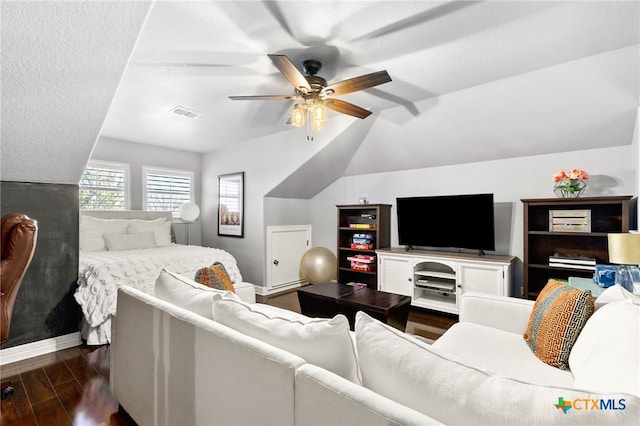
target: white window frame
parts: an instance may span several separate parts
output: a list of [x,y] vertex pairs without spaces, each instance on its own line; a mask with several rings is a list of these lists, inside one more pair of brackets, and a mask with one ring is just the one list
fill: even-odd
[[[83,175],[88,167],[108,169],[118,170],[123,172],[123,182],[124,202],[124,206],[123,210],[128,210],[130,205],[130,168],[129,164],[125,163],[116,162],[99,160],[90,160],[86,165],[83,171]],[[80,179],[79,186],[79,192],[84,189],[90,188],[82,185]],[[81,205],[79,209],[84,210]]]
[[[194,172],[189,170],[175,169],[166,168],[151,166],[143,166],[142,170],[143,174],[142,178],[143,206],[143,210],[148,210],[148,202],[147,179],[148,174],[153,173],[176,176],[183,177],[188,177],[190,181],[189,201],[195,202],[194,185]],[[172,214],[174,218],[179,218],[179,212],[175,210]]]

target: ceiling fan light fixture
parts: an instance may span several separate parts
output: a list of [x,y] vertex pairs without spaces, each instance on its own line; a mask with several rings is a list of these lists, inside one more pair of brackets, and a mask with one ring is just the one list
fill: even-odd
[[305,125],[305,109],[300,104],[296,104],[293,109],[291,120],[292,125],[295,127],[301,127]]
[[363,75],[334,83],[329,85],[325,79],[317,75],[322,66],[320,61],[312,59],[305,60],[302,65],[302,69],[308,75],[303,75],[300,71],[286,55],[270,54],[268,56],[279,71],[294,87],[295,95],[265,95],[243,96],[228,96],[233,100],[299,100],[303,101],[294,106],[289,123],[296,127],[307,126],[307,140],[313,141],[313,131],[323,130],[327,117],[326,109],[361,119],[368,117],[372,112],[346,101],[333,98],[334,95],[342,95],[359,91],[390,82],[391,78],[386,70]]
[[323,130],[324,128],[324,121],[323,121],[315,119],[313,120],[312,121],[312,129],[316,131]]
[[313,104],[312,112],[314,121],[320,121],[324,123],[325,120],[326,122],[326,109],[322,100],[315,100]]

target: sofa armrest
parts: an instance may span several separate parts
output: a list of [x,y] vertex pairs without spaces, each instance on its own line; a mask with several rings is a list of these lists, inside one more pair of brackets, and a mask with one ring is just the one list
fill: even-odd
[[236,295],[244,302],[249,303],[256,303],[256,298],[255,287],[253,284],[245,282],[241,282],[239,283],[234,283],[234,287]]
[[325,425],[337,426],[342,425],[365,425],[369,426],[382,425],[437,425],[441,423],[424,414],[389,399],[317,366],[310,364],[304,364],[296,370],[295,381],[295,401],[294,424],[303,426],[308,425],[312,426]]
[[471,322],[519,334],[523,334],[526,330],[531,312],[534,302],[529,300],[524,299],[473,292],[469,292],[462,295],[459,319],[462,322]]

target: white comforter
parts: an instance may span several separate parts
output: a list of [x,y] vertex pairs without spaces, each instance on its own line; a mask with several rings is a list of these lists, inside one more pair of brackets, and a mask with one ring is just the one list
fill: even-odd
[[[116,251],[80,252],[78,285],[74,297],[81,307],[87,325],[92,328],[101,326],[116,313],[116,302],[117,288],[123,285],[127,285],[149,294],[153,294],[154,282],[163,268],[193,279],[197,270],[221,261],[233,283],[243,281],[234,257],[226,251],[213,248],[173,244],[170,246],[136,250]],[[105,334],[110,335],[110,330],[104,330]]]

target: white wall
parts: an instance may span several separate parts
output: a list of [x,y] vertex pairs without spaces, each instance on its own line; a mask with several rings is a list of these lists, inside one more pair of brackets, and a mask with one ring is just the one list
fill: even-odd
[[[129,164],[130,200],[129,208],[135,210],[141,210],[143,206],[143,167],[147,166],[188,171],[194,173],[193,188],[196,204],[201,205],[201,164],[202,154],[160,147],[108,138],[101,137],[95,147],[89,161],[96,161],[101,160],[125,163]],[[187,230],[189,234],[189,244],[201,245],[202,216],[195,224],[186,225],[182,224],[174,224],[177,243],[186,243]]]
[[[632,144],[632,151],[633,163],[635,170],[635,180],[636,188],[634,193],[637,198],[640,194],[640,106],[636,115],[636,120]],[[637,210],[637,224],[636,229],[640,229],[640,207]]]
[[310,200],[300,199],[286,198],[264,197],[264,227],[270,226],[297,225],[306,225],[311,223],[310,214]]
[[[202,235],[203,245],[221,248],[233,254],[237,261],[244,280],[257,285],[264,285],[266,275],[265,264],[265,233],[267,225],[290,225],[276,218],[277,213],[266,213],[265,203],[269,211],[283,211],[279,200],[287,199],[272,199],[265,202],[265,195],[289,176],[336,136],[326,129],[323,133],[317,135],[314,142],[305,141],[305,133],[300,131],[290,131],[273,135],[249,142],[236,144],[223,150],[210,152],[203,156],[201,218],[203,222]],[[244,238],[222,237],[217,235],[218,175],[245,171],[244,194]],[[301,216],[290,211],[287,216],[296,223],[306,218],[307,211]],[[284,202],[290,206],[294,203],[296,208],[302,206],[308,209],[308,203],[298,201]],[[338,133],[343,129],[335,129]]]
[[[585,195],[637,195],[637,161],[632,156],[633,147],[628,145],[619,147],[491,161],[421,169],[343,177],[311,200],[310,209],[314,246],[324,246],[336,252],[336,220],[335,205],[357,203],[360,196],[366,195],[371,203],[383,203],[392,204],[391,235],[392,246],[397,246],[397,229],[395,213],[395,197],[412,196],[481,193],[493,192],[496,205],[496,253],[514,255],[523,259],[523,220],[521,199],[554,197],[552,176],[556,171],[580,168],[590,173],[590,177]],[[515,278],[521,281],[521,269]]]

